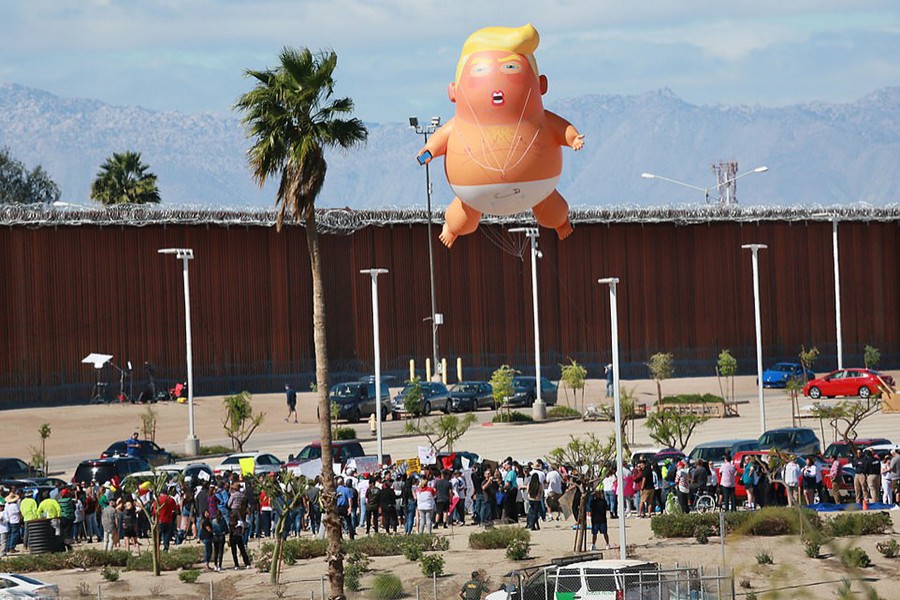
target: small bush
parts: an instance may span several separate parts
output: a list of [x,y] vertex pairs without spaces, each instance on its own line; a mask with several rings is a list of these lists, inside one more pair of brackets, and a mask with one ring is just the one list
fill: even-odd
[[[371,557],[376,556],[394,556],[405,555],[406,547],[415,546],[423,551],[434,550],[447,550],[449,546],[449,539],[429,534],[412,534],[408,536],[394,536],[380,533],[362,537],[358,537],[353,540],[345,540],[344,545],[346,553],[357,551]],[[320,556],[324,556],[326,547],[325,540],[316,540],[321,543],[322,551]]]
[[836,515],[828,521],[827,526],[832,536],[839,537],[881,534],[892,532],[892,522],[891,517],[887,512],[877,511],[870,512],[846,512]]
[[358,565],[348,564],[344,570],[344,584],[347,589],[356,592],[361,589],[360,580],[363,571]]
[[226,446],[220,445],[212,445],[208,446],[200,446],[199,456],[206,456],[220,454],[230,454],[235,451],[231,448]]
[[716,403],[720,403],[724,402],[724,398],[708,393],[706,394],[684,394],[673,396],[667,396],[662,399],[663,405],[668,404],[695,404]]
[[694,536],[697,543],[704,545],[708,544],[709,541],[710,529],[707,525],[698,525],[695,529]]
[[200,571],[196,569],[187,569],[189,570],[184,570],[179,573],[179,580],[185,583],[192,584],[196,582],[200,575]]
[[480,532],[476,532],[469,535],[469,546],[473,549],[505,549],[515,540],[520,540],[526,543],[530,542],[530,532],[522,527],[508,526],[502,526]]
[[739,587],[743,589],[748,589],[752,588],[752,584],[751,583],[748,579],[744,578],[741,578],[739,582]]
[[520,560],[524,560],[528,558],[530,549],[528,542],[519,539],[515,539],[508,544],[505,555],[507,559],[516,561]]
[[509,413],[503,412],[501,411],[492,418],[493,423],[527,422],[532,422],[533,418],[529,415],[517,411],[513,411]]
[[558,405],[551,408],[547,411],[547,417],[550,419],[579,418],[581,417],[581,413],[576,409],[561,405]]
[[876,548],[885,558],[894,558],[900,555],[900,544],[894,539],[892,538],[887,541],[877,543]]
[[819,558],[820,554],[820,543],[816,540],[812,539],[808,539],[804,541],[804,550],[807,557],[812,558]]
[[[283,542],[282,556],[283,560],[286,565],[293,565],[299,560],[303,560],[322,557],[326,556],[327,545],[327,541],[323,539],[319,539],[301,538],[302,539],[288,539]],[[271,564],[272,556],[274,552],[274,542],[264,542],[260,547],[256,555],[255,560],[258,568],[263,570],[263,566],[267,566]]]
[[757,553],[756,556],[757,563],[760,565],[770,565],[774,564],[773,558],[770,552],[764,550]]
[[334,439],[339,440],[354,440],[358,437],[355,429],[351,427],[337,427],[334,433]]
[[419,560],[419,564],[423,575],[427,577],[440,576],[444,573],[444,565],[445,563],[443,555],[439,554],[432,554],[428,555],[423,555]]
[[[202,559],[201,549],[195,546],[191,547],[186,546],[182,546],[160,554],[160,571],[173,571],[183,569],[189,569]],[[134,571],[152,571],[152,559],[151,552],[147,551],[137,555],[129,555],[125,566],[127,570]]]
[[853,547],[841,555],[841,562],[845,567],[856,568],[865,568],[871,566],[871,560],[865,551],[859,547]]
[[101,575],[103,579],[109,582],[114,582],[119,580],[120,574],[119,570],[111,567],[105,566],[101,571]]
[[410,561],[416,562],[422,557],[423,553],[422,548],[417,545],[411,544],[404,546],[403,550],[403,554],[406,559]]
[[403,595],[403,586],[401,580],[395,575],[386,573],[377,575],[372,582],[370,594],[374,600],[395,600]]

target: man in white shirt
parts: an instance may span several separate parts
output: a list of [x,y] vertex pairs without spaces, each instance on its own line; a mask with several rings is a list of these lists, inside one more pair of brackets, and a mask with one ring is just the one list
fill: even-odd
[[561,510],[559,499],[562,495],[562,477],[555,465],[545,476],[546,498],[547,508],[552,512],[557,514],[557,520],[560,518]]
[[795,461],[789,461],[785,466],[783,470],[783,478],[786,486],[788,506],[793,506],[799,503],[799,479],[801,468]]

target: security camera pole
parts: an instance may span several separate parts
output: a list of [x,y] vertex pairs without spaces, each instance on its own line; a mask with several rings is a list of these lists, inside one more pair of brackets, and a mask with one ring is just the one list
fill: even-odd
[[539,322],[536,261],[542,255],[537,247],[537,239],[539,232],[536,227],[511,228],[509,233],[523,233],[530,238],[531,246],[531,268],[533,304],[535,351],[535,399],[532,409],[532,418],[537,421],[546,419],[546,406],[541,397],[541,378]]

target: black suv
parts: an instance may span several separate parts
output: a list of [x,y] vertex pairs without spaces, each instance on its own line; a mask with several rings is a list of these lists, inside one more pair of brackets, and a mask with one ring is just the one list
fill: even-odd
[[[374,381],[359,381],[336,384],[329,390],[329,399],[333,405],[337,405],[338,418],[357,423],[362,417],[368,417],[376,412],[377,406],[375,399],[376,393],[376,387]],[[382,416],[387,415],[390,403],[389,387],[384,383],[383,377],[381,389]]]
[[[150,440],[138,440],[139,447],[136,451],[135,456],[144,459],[153,466],[172,464],[176,461],[171,454]],[[124,457],[128,456],[127,447],[128,441],[120,441],[110,445],[108,449],[101,454],[100,458],[120,457]]]
[[22,460],[17,458],[0,458],[0,479],[28,479],[36,476],[43,477],[44,473],[42,470],[33,468]]
[[[420,401],[421,413],[428,416],[433,408],[441,410],[446,413],[449,413],[451,409],[451,399],[450,392],[444,384],[439,382],[419,382],[421,393]],[[408,384],[394,397],[391,403],[391,413],[393,419],[399,419],[401,415],[406,412],[405,403],[405,398],[412,388],[412,384]]]
[[820,442],[812,429],[806,428],[781,428],[766,431],[758,438],[760,450],[768,450],[772,448],[798,456],[817,455],[821,452]]
[[72,483],[88,485],[95,482],[101,485],[110,482],[117,484],[130,474],[143,471],[149,471],[153,468],[147,461],[136,457],[115,457],[113,458],[95,459],[83,461],[79,464],[72,479]]

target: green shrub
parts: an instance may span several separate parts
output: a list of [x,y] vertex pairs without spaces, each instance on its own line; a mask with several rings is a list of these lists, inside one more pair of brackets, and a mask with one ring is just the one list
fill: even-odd
[[[294,564],[299,560],[303,560],[322,557],[326,556],[327,546],[327,541],[323,539],[314,539],[306,538],[296,539],[292,538],[284,541],[282,551],[282,558],[285,564],[290,565]],[[258,567],[262,569],[261,561],[271,564],[271,558],[274,552],[274,542],[264,542],[260,547],[255,559]]]
[[819,558],[821,549],[819,541],[810,538],[804,541],[804,550],[807,557],[812,558]]
[[695,529],[694,536],[696,541],[700,544],[705,545],[709,543],[710,528],[706,525],[700,524]]
[[757,563],[760,565],[770,565],[774,564],[773,558],[770,552],[764,550],[757,553],[756,556]]
[[440,576],[443,574],[445,561],[443,555],[439,554],[431,554],[429,555],[423,555],[419,560],[419,564],[423,575],[427,577]]
[[[183,546],[171,549],[169,552],[160,552],[160,571],[173,571],[181,569],[190,569],[196,563],[202,559],[202,549],[195,546],[191,547]],[[134,571],[152,571],[152,557],[150,551],[143,552],[138,555],[129,555],[125,566],[127,570]]]
[[179,574],[179,580],[185,583],[192,584],[196,582],[200,575],[200,571],[196,569],[190,569],[186,570],[182,570]]
[[423,556],[423,551],[421,547],[417,545],[413,544],[403,546],[403,555],[407,560],[415,562],[419,560]]
[[[344,540],[344,550],[349,553],[355,551],[371,556],[394,556],[405,555],[406,547],[415,546],[423,551],[434,550],[447,550],[449,546],[449,539],[441,538],[431,534],[412,534],[408,536],[394,536],[381,533],[363,537],[358,537],[353,540]],[[326,547],[325,540],[316,540],[322,542],[322,557]]]
[[520,560],[524,560],[528,558],[530,549],[528,542],[520,539],[515,539],[507,546],[505,555],[507,559],[516,561]]
[[892,532],[892,518],[887,512],[877,511],[871,512],[844,512],[836,515],[828,521],[827,527],[831,536],[838,537],[881,534]]
[[334,433],[334,439],[339,440],[355,440],[357,437],[356,430],[351,427],[337,427]]
[[347,589],[355,592],[360,590],[360,579],[363,572],[359,565],[351,564],[345,565],[344,574],[344,584]]
[[101,575],[103,579],[109,582],[114,582],[119,580],[120,574],[119,570],[108,566],[102,568]]
[[[794,508],[780,507],[768,507],[758,511],[726,512],[725,517],[726,533],[737,532],[752,536],[797,535],[800,531],[800,520],[804,519],[803,531],[820,531],[822,527],[822,520],[814,511],[807,509],[798,510]],[[686,514],[663,514],[654,516],[651,520],[651,529],[657,537],[670,538],[685,538],[694,537],[697,527],[702,525],[709,528],[710,535],[718,535],[719,515],[715,513],[690,513]]]
[[388,573],[377,575],[372,582],[370,594],[374,600],[395,600],[403,595],[403,586],[401,580],[395,575]]
[[725,402],[723,398],[708,393],[706,394],[684,394],[673,396],[667,396],[662,399],[662,404],[694,404],[717,403]]
[[547,411],[547,417],[550,419],[579,418],[583,415],[576,409],[561,405],[558,405],[551,408]]
[[516,411],[508,413],[501,411],[492,418],[493,423],[527,422],[532,422],[533,418],[529,415]]
[[841,562],[845,567],[858,568],[865,568],[871,566],[871,560],[865,551],[858,547],[853,547],[841,555]]
[[84,548],[67,553],[25,554],[6,557],[0,560],[0,571],[17,572],[23,573],[41,571],[50,571],[68,569],[86,569],[106,566],[125,567],[130,553],[124,550],[105,551],[98,549]]
[[506,549],[514,540],[520,540],[526,542],[530,542],[530,531],[521,527],[511,526],[502,526],[470,534],[469,539],[469,546],[473,549]]
[[[687,538],[694,537],[698,527],[706,527],[709,531],[718,530],[719,515],[711,513],[680,513],[676,514],[660,514],[651,518],[651,530],[657,537],[670,538]],[[749,513],[743,512],[726,513],[726,529],[730,531],[738,524],[744,520]]]
[[220,454],[230,454],[235,451],[231,448],[226,446],[220,445],[212,445],[208,446],[200,446],[199,456],[206,456]]
[[887,541],[877,543],[876,548],[885,558],[894,558],[900,555],[900,544],[894,539],[892,538]]

